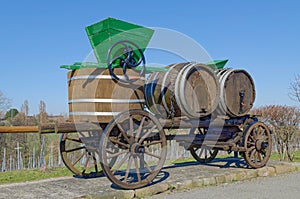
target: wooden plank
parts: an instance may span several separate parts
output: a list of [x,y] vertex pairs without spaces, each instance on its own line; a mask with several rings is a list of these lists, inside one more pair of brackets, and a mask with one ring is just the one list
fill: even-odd
[[37,126],[0,126],[0,133],[38,133],[39,131],[39,127]]
[[236,130],[233,131],[239,131],[238,126],[239,125],[243,124],[243,120],[237,120],[239,119],[234,120],[236,124],[229,123],[234,121],[231,121],[226,119],[210,120],[189,119],[187,119],[173,118],[175,119],[173,120],[169,119],[163,120],[165,119],[161,119],[160,122],[163,126],[163,128],[167,129],[172,128],[172,129],[176,129],[180,128],[181,129],[200,128],[211,128],[216,127],[216,128],[220,127],[222,128],[227,127],[231,127]]
[[39,128],[39,132],[40,130],[41,134],[54,133],[71,133],[87,131],[102,131],[102,130],[104,127],[102,125],[94,123],[74,123],[68,122],[70,123],[64,123],[54,124],[56,123],[48,124],[42,124]]
[[64,123],[54,124],[56,123],[43,124],[39,126],[0,126],[0,133],[39,133],[43,134],[54,133],[70,133],[74,132],[91,131],[101,131],[102,133],[102,129],[106,127],[103,125],[92,123],[73,123],[67,122],[69,123]]

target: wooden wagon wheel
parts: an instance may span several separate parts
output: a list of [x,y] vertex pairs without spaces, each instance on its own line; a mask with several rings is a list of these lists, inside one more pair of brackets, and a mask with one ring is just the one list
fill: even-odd
[[[218,154],[218,150],[212,148],[204,145],[200,145],[202,146],[191,146],[189,149],[191,154],[194,158],[196,160],[201,163],[208,163],[212,161],[217,155]],[[207,132],[204,132],[204,130],[199,128],[192,128],[190,131],[190,136],[194,136],[195,134],[199,134],[203,135]]]
[[260,122],[256,122],[254,123],[249,125],[244,134],[243,143],[246,150],[247,151],[243,153],[243,156],[246,162],[250,167],[255,168],[260,168],[264,166],[265,166],[269,159],[271,153],[272,147],[272,138],[270,132],[270,131],[266,125]]
[[[100,145],[100,159],[102,168],[109,180],[116,185],[124,189],[135,189],[143,187],[151,183],[159,173],[163,166],[166,156],[166,138],[162,127],[159,121],[151,114],[142,110],[129,110],[118,115],[108,124],[101,138]],[[109,167],[109,161],[113,158],[117,159],[113,167]],[[118,152],[113,152],[113,149],[117,148]]]
[[92,150],[87,148],[83,142],[82,139],[82,134],[81,136],[79,132],[75,133],[64,133],[61,135],[60,146],[60,151],[62,159],[66,167],[73,173],[77,176],[86,178],[97,177],[99,176],[103,173],[99,162],[97,158],[96,150]]

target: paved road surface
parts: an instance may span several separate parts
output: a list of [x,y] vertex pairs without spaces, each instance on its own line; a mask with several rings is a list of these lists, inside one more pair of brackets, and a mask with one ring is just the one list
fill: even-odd
[[[0,185],[0,199],[6,199],[10,198],[19,199],[47,198],[60,199],[71,199],[80,197],[88,194],[97,196],[98,198],[107,194],[115,194],[118,189],[105,177],[86,179],[75,178],[70,176],[61,178],[50,179],[28,182],[6,184]],[[287,199],[300,198],[300,172],[281,176],[275,178],[269,177],[255,181],[224,185],[202,188],[198,188],[198,191],[190,191],[187,193],[177,193],[174,195],[167,195],[157,196],[157,198],[205,198],[221,199],[226,198],[274,198],[282,198]],[[162,182],[166,185],[174,185],[180,182],[184,184],[184,182],[192,182],[192,180],[209,179],[214,179],[216,184],[216,177],[233,174],[246,175],[251,174],[252,169],[248,169],[243,166],[245,164],[243,160],[232,158],[220,159],[216,158],[212,163],[205,165],[198,164],[194,162],[188,162],[164,167],[161,177],[161,181],[157,185]],[[283,170],[290,168],[286,166],[282,166],[277,168]],[[279,166],[282,163],[269,163]],[[295,167],[290,165],[291,169]],[[275,175],[275,169],[272,167]],[[148,189],[151,190],[151,185]],[[263,171],[261,174],[265,174]]]
[[295,172],[274,177],[262,178],[255,179],[248,181],[234,183],[216,186],[208,187],[185,191],[186,192],[179,192],[167,194],[164,194],[152,197],[152,199],[178,199],[191,198],[214,199],[300,199],[300,172]]

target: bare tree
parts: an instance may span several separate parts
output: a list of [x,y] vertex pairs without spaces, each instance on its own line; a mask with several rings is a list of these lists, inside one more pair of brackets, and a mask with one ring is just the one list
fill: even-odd
[[254,114],[260,115],[263,121],[268,124],[273,133],[273,136],[275,143],[276,148],[280,156],[281,160],[283,160],[287,158],[291,161],[293,161],[295,152],[297,150],[297,146],[299,142],[299,132],[300,116],[300,112],[299,108],[288,106],[272,105],[270,106],[266,106],[255,109],[251,112]]
[[41,99],[39,106],[39,122],[41,123],[45,123],[47,120],[47,116],[48,118],[46,111],[46,105],[44,101],[42,100]]
[[[10,106],[10,100],[4,96],[4,95],[0,90],[0,119],[4,117],[7,110]],[[0,162],[1,166],[3,166],[1,161],[3,160],[4,151],[3,150],[6,145],[7,135],[5,134],[1,134],[0,132]],[[6,154],[6,151],[5,152]]]
[[0,117],[1,119],[4,115],[6,111],[10,106],[11,100],[5,97],[3,93],[0,91]]
[[22,106],[21,107],[21,112],[24,113],[25,117],[25,125],[28,125],[28,119],[29,109],[29,105],[28,100],[25,100]]
[[291,93],[290,91],[289,95],[292,99],[300,102],[300,74],[299,74],[297,75],[296,75],[294,80],[295,81],[291,82]]

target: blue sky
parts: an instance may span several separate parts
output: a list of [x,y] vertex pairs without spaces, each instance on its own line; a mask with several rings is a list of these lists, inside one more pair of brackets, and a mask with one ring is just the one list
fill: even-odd
[[[24,100],[28,100],[31,114],[38,113],[39,100],[45,100],[47,107],[47,112],[51,114],[68,113],[67,96],[66,70],[58,68],[61,65],[81,61],[91,52],[91,47],[85,32],[85,27],[108,17],[112,17],[149,27],[160,27],[175,30],[187,35],[203,46],[213,59],[229,59],[227,66],[246,69],[253,77],[256,85],[257,95],[255,106],[274,104],[299,105],[288,97],[290,83],[300,71],[298,58],[300,54],[300,22],[299,1],[260,1],[256,0],[250,1],[229,0],[209,1],[194,0],[176,1],[161,1],[157,0],[147,1],[87,1],[23,1],[9,0],[11,1],[1,1],[0,16],[0,47],[1,69],[0,89],[8,98],[12,99],[12,106],[19,109]],[[158,62],[164,64],[168,64],[178,61],[163,54],[156,53],[157,57],[148,57],[148,62]]]

